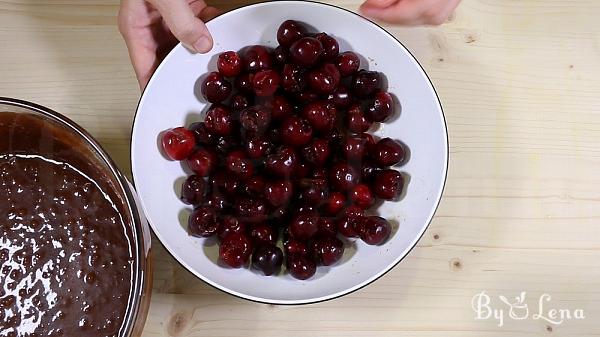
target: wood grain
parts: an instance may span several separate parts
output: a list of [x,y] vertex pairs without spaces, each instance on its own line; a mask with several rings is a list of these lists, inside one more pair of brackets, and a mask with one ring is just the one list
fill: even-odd
[[[428,232],[407,259],[375,283],[346,297],[325,303],[295,307],[263,305],[241,300],[209,287],[181,268],[155,240],[156,264],[153,298],[144,336],[444,336],[452,337],[565,336],[600,336],[600,324],[600,112],[600,2],[589,0],[568,1],[550,0],[507,1],[497,0],[464,0],[451,22],[441,27],[402,28],[386,27],[412,51],[431,77],[443,103],[449,129],[451,154],[448,181],[442,203]],[[115,27],[118,0],[13,0],[0,2],[0,95],[35,101],[70,116],[97,137],[125,172],[129,172],[129,144],[130,128],[139,93],[124,45]],[[586,319],[553,324],[540,320],[506,320],[502,328],[493,320],[475,320],[470,299],[483,290],[492,296],[503,295],[511,298],[526,290],[528,306],[537,310],[537,300],[542,293],[550,293],[553,308],[585,309]],[[355,11],[360,1],[334,0],[335,4]],[[213,4],[228,10],[245,2],[220,0]]]

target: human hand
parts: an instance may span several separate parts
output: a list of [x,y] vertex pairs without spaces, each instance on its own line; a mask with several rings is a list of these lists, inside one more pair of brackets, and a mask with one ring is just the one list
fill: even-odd
[[154,71],[166,54],[180,41],[190,50],[200,53],[206,53],[213,47],[213,41],[211,35],[204,23],[218,14],[218,10],[209,6],[202,0],[122,0],[118,19],[119,29],[125,40],[138,82],[141,89],[145,87]]
[[359,9],[364,16],[387,23],[407,25],[439,25],[445,22],[450,16],[461,0],[366,0]]

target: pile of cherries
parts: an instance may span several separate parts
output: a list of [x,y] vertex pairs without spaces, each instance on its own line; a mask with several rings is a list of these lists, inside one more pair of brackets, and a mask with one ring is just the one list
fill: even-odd
[[[339,53],[338,41],[325,33],[312,34],[300,23],[289,20],[282,23],[277,32],[278,47],[273,50],[261,45],[248,46],[239,52],[228,51],[218,55],[218,71],[209,73],[202,82],[201,93],[211,104],[204,121],[168,130],[162,134],[162,144],[165,154],[173,160],[182,160],[194,173],[183,182],[181,200],[196,207],[189,218],[189,230],[192,235],[202,237],[217,236],[220,240],[219,257],[222,264],[236,269],[248,264],[268,275],[277,273],[284,261],[288,272],[297,279],[307,279],[314,275],[318,264],[331,265],[339,261],[344,253],[344,242],[337,236],[359,237],[369,245],[383,244],[391,234],[391,225],[382,217],[365,215],[365,211],[375,205],[378,199],[398,200],[405,182],[401,173],[388,167],[404,162],[406,152],[403,145],[387,137],[377,141],[367,132],[374,123],[384,122],[394,115],[394,99],[384,89],[384,76],[380,72],[361,70],[359,57],[351,51]],[[283,250],[276,245],[281,234]]]

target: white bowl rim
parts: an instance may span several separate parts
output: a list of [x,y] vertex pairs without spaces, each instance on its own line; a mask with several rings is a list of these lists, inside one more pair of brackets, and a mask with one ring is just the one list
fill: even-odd
[[[301,305],[318,303],[336,299],[355,292],[373,283],[393,269],[412,252],[429,227],[439,207],[447,182],[449,162],[449,142],[447,124],[441,101],[432,81],[420,63],[405,45],[393,35],[373,21],[345,8],[336,5],[310,0],[281,0],[271,1],[267,0],[239,7],[216,16],[207,22],[230,15],[237,10],[270,5],[274,3],[303,3],[311,5],[335,8],[356,16],[370,23],[382,33],[390,37],[402,48],[407,52],[429,83],[439,106],[443,123],[445,146],[445,164],[443,168],[443,176],[442,187],[436,197],[437,201],[426,224],[419,235],[415,238],[404,255],[370,278],[352,287],[336,293],[320,297],[298,300],[278,300],[262,298],[238,292],[210,280],[194,270],[183,259],[176,254],[166,245],[162,244],[163,240],[159,233],[148,219],[150,227],[165,249],[175,260],[179,264],[195,276],[212,287],[223,292],[241,299],[263,304],[288,305]],[[137,186],[133,168],[133,143],[135,126],[138,116],[138,112],[146,91],[155,78],[156,73],[182,44],[178,43],[165,57],[154,71],[145,88],[143,89],[137,104],[133,120],[130,137],[130,165],[133,187]]]

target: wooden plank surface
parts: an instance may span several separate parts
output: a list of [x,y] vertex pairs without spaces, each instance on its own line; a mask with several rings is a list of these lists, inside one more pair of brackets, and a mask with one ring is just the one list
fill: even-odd
[[[451,22],[439,28],[388,28],[412,51],[431,77],[443,103],[450,135],[450,168],[445,194],[433,223],[414,251],[397,267],[372,285],[345,297],[325,303],[294,307],[269,306],[241,300],[210,288],[180,267],[155,240],[156,266],[153,297],[144,336],[446,336],[450,337],[575,336],[600,336],[600,114],[600,2],[593,0],[562,1],[558,0],[464,0]],[[125,172],[129,172],[129,146],[130,127],[139,93],[124,45],[115,26],[118,4],[117,0],[0,0],[0,95],[31,100],[64,113],[89,130],[103,144]],[[502,328],[496,320],[476,320],[470,303],[474,295],[484,290],[492,297],[494,308],[505,308],[496,296],[502,295],[512,299],[524,290],[530,310],[537,313],[540,294],[547,293],[553,297],[543,308],[583,309],[586,318],[553,324],[541,319],[512,320],[506,315]],[[359,1],[336,0],[331,2],[355,11]],[[242,5],[241,0],[210,3],[224,9]]]

